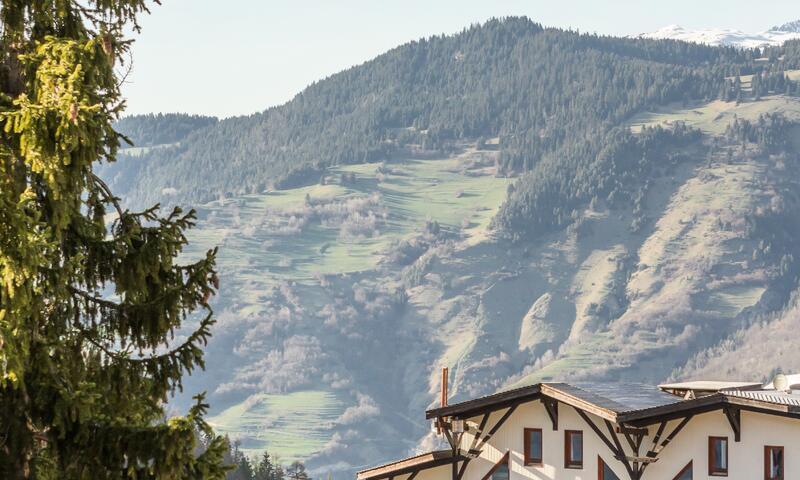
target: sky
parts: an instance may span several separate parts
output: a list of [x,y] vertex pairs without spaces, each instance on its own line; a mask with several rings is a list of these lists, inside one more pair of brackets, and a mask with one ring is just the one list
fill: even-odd
[[128,101],[127,114],[158,112],[182,112],[223,117],[252,114],[286,102],[308,85],[351,66],[360,64],[394,47],[415,39],[441,33],[454,33],[471,24],[494,17],[525,15],[545,25],[613,35],[625,35],[649,32],[673,23],[692,28],[722,27],[757,32],[800,18],[800,3],[796,0],[658,0],[370,0],[162,0],[162,6],[154,5],[151,14],[141,18],[142,33],[135,35],[132,69],[123,88]]

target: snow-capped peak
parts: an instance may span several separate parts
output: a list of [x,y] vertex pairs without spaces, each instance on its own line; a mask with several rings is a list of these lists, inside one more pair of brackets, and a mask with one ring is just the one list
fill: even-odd
[[800,20],[794,20],[796,21],[789,22],[782,25],[771,28],[770,31],[781,32],[785,32],[800,33]]
[[800,38],[800,20],[774,27],[764,32],[756,33],[747,33],[740,30],[716,28],[689,30],[679,25],[669,25],[653,32],[636,35],[641,38],[667,39],[680,40],[717,46],[722,45],[749,48],[783,44],[785,41]]

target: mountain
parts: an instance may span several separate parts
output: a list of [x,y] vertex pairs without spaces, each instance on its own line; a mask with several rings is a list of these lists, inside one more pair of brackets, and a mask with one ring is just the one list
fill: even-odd
[[794,20],[796,21],[788,22],[782,25],[771,27],[770,31],[780,32],[795,33],[800,33],[800,20]]
[[436,36],[403,45],[362,65],[354,67],[311,85],[288,103],[251,116],[227,119],[191,132],[181,144],[152,151],[136,162],[142,165],[127,200],[139,206],[162,200],[161,191],[173,192],[175,201],[205,202],[229,195],[250,194],[316,182],[327,166],[389,160],[411,154],[444,151],[461,138],[498,138],[503,171],[529,170],[539,157],[563,147],[564,142],[585,132],[601,132],[638,109],[651,104],[717,95],[726,75],[751,73],[756,66],[749,53],[690,44],[653,42],[586,35],[544,27],[524,18],[510,18],[472,27],[455,36]]
[[[219,245],[220,290],[213,302],[219,320],[208,348],[207,370],[187,379],[185,392],[209,391],[214,428],[242,440],[242,448],[251,455],[266,447],[286,460],[303,457],[316,474],[348,479],[355,469],[431,445],[430,429],[417,415],[437,399],[439,366],[449,366],[454,401],[538,380],[614,379],[652,382],[697,376],[765,377],[775,369],[800,366],[790,340],[775,341],[780,357],[765,353],[762,339],[797,329],[799,203],[800,41],[760,51],[659,40],[599,37],[543,27],[525,18],[507,18],[400,46],[366,63],[317,82],[284,105],[250,116],[167,129],[164,119],[133,117],[117,127],[124,132],[176,132],[160,142],[144,139],[103,171],[133,208],[157,201],[195,205],[199,216],[187,259]],[[744,371],[735,369],[737,355],[759,355]],[[176,409],[186,405],[187,397],[173,399]]]
[[653,32],[636,35],[639,38],[678,40],[714,46],[732,46],[742,48],[752,48],[768,46],[778,46],[788,41],[800,38],[800,20],[773,27],[766,31],[758,33],[747,33],[739,30],[718,28],[692,30],[676,25],[669,25]]

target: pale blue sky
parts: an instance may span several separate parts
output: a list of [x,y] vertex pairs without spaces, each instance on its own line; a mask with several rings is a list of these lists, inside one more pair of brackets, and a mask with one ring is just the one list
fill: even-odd
[[584,31],[621,35],[651,31],[669,24],[678,24],[691,28],[715,27],[734,28],[753,32],[800,18],[800,0],[659,0],[456,0],[452,1],[422,0],[391,1],[363,0],[162,0],[163,6],[153,6],[152,14],[142,19],[143,30],[134,47],[134,68],[124,89],[128,102],[127,114],[176,111],[226,116],[254,113],[287,101],[311,82],[370,59],[395,46],[417,38],[442,33],[455,33],[471,23],[484,21],[494,16],[525,15],[547,26],[570,27]]

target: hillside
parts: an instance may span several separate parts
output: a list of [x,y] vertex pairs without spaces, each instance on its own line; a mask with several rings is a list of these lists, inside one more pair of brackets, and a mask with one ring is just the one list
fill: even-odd
[[[191,234],[191,256],[220,245],[221,290],[215,300],[218,321],[209,349],[207,370],[188,379],[186,393],[208,389],[215,428],[241,439],[247,453],[269,448],[285,459],[304,458],[317,473],[346,478],[360,466],[407,453],[432,440],[419,413],[437,399],[439,366],[450,365],[453,395],[461,399],[540,379],[623,379],[655,382],[710,373],[733,377],[744,372],[723,369],[717,357],[755,351],[769,330],[788,331],[794,327],[797,280],[798,145],[797,45],[766,52],[714,48],[675,42],[605,38],[543,28],[525,19],[509,19],[472,27],[457,35],[414,42],[314,85],[286,105],[252,116],[213,122],[127,154],[109,169],[130,206],[157,200],[196,204],[200,221]],[[763,360],[748,376],[762,376],[800,361],[785,347],[785,357]]]
[[[572,226],[536,240],[512,243],[495,237],[487,227],[503,202],[510,180],[494,175],[496,151],[466,144],[453,156],[336,167],[317,185],[215,201],[200,207],[201,223],[192,236],[194,252],[220,244],[223,283],[218,306],[219,324],[209,349],[209,371],[192,378],[186,390],[209,388],[215,406],[213,422],[218,429],[242,439],[246,452],[269,448],[285,458],[311,458],[311,467],[345,473],[385,455],[410,453],[428,431],[418,414],[436,399],[438,366],[450,365],[455,398],[466,398],[537,380],[603,378],[658,382],[670,377],[691,377],[701,371],[722,378],[765,377],[777,367],[790,368],[799,360],[787,346],[787,358],[766,358],[751,372],[712,369],[706,349],[758,348],[764,328],[794,329],[790,298],[796,284],[795,246],[788,226],[796,225],[798,156],[793,147],[769,153],[754,140],[743,146],[725,133],[734,118],[758,123],[759,115],[775,112],[800,120],[800,101],[786,97],[770,97],[754,103],[713,102],[686,108],[677,105],[631,119],[631,128],[692,119],[705,135],[678,148],[642,182],[640,202],[612,209],[602,200],[581,210]],[[705,110],[715,114],[696,120]]]
[[[206,202],[225,196],[248,194],[315,183],[327,166],[382,161],[409,156],[447,153],[460,141],[498,138],[499,161],[504,174],[529,170],[546,155],[557,151],[587,133],[601,134],[641,108],[674,101],[716,98],[725,87],[725,76],[751,74],[765,69],[752,52],[684,43],[603,37],[543,27],[525,18],[507,18],[473,26],[456,35],[431,37],[400,46],[374,59],[313,84],[288,103],[251,116],[230,118],[193,132],[179,145],[152,150],[140,160],[141,167],[131,179],[132,189],[125,198],[136,207],[162,200],[166,189],[175,201]],[[783,60],[768,66],[776,71],[793,67],[799,60],[794,48],[783,53]]]

